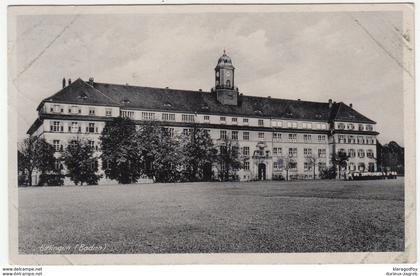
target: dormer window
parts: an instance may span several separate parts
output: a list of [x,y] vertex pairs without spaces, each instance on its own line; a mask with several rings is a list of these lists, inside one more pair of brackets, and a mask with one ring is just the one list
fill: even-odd
[[123,104],[129,104],[130,102],[131,101],[127,99],[124,99],[120,102]]
[[95,114],[95,108],[91,107],[89,109],[89,115],[94,116]]
[[88,98],[88,96],[83,92],[81,92],[78,97],[79,98],[84,100]]

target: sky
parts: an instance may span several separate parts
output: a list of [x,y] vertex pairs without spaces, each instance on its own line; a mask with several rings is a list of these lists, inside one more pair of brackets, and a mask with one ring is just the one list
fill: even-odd
[[326,102],[330,99],[348,104],[352,103],[355,109],[369,118],[377,122],[378,138],[382,144],[393,140],[403,146],[403,84],[404,64],[402,60],[403,47],[408,47],[402,32],[402,15],[398,12],[343,12],[327,13],[323,12],[223,13],[212,12],[196,14],[170,13],[95,14],[25,15],[18,16],[15,41],[9,40],[8,49],[10,54],[16,56],[16,74],[11,78],[18,92],[18,138],[23,139],[28,128],[37,117],[36,108],[41,101],[61,89],[63,77],[72,79],[93,77],[98,82],[145,86],[208,91],[214,86],[214,67],[223,50],[230,56],[235,67],[235,84],[243,94],[248,95]]

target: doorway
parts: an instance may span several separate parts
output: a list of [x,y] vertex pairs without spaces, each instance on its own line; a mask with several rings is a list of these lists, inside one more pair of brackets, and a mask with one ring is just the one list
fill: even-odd
[[266,165],[263,163],[262,163],[258,165],[258,179],[261,180],[265,180],[266,178]]

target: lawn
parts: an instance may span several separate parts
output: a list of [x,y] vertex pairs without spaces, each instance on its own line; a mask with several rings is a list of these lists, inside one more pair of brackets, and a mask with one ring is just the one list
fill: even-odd
[[89,253],[141,253],[268,252],[309,252],[404,251],[404,194],[403,179],[394,180],[356,181],[352,182],[336,181],[286,182],[184,183],[87,186],[41,187],[19,188],[19,250],[20,254]]

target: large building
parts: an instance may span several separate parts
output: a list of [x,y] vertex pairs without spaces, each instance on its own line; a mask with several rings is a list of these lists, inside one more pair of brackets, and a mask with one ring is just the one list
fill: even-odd
[[92,78],[85,82],[80,78],[73,82],[64,80],[60,91],[42,101],[37,108],[39,116],[28,131],[29,135],[42,136],[55,147],[58,152],[78,136],[88,139],[97,151],[100,152],[99,137],[106,122],[117,116],[129,117],[138,124],[150,120],[160,121],[171,133],[188,133],[194,125],[207,129],[215,142],[226,137],[238,141],[242,155],[248,156],[238,174],[240,180],[277,179],[286,176],[290,179],[309,179],[319,176],[321,169],[333,166],[333,160],[340,152],[344,152],[350,156],[346,166],[339,171],[376,171],[376,139],[375,122],[364,116],[348,105],[330,100],[323,102],[312,102],[300,100],[291,100],[243,95],[235,85],[235,70],[230,57],[224,53],[219,59],[215,71],[215,86],[210,92],[179,90],[167,88],[157,88],[99,83]]

